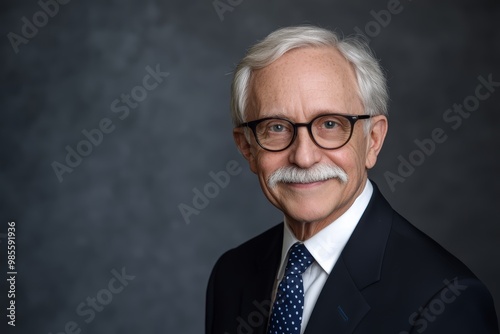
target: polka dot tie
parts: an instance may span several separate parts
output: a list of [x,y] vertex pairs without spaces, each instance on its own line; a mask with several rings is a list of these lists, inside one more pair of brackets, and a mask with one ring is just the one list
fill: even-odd
[[304,298],[304,292],[302,274],[312,263],[314,259],[304,245],[300,243],[296,243],[291,247],[287,264],[284,276],[278,287],[276,298],[272,311],[268,330],[268,334],[299,334],[301,328]]

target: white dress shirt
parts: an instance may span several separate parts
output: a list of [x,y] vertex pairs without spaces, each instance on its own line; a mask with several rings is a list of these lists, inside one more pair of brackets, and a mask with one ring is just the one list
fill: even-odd
[[[362,192],[357,198],[353,204],[343,215],[313,236],[303,242],[304,244],[315,260],[306,271],[302,274],[304,287],[304,307],[302,319],[301,333],[304,333],[306,327],[317,300],[326,281],[333,268],[367,206],[373,193],[373,186],[368,179]],[[273,289],[273,300],[275,297],[277,288],[283,277],[287,261],[289,250],[294,243],[300,242],[295,236],[289,227],[285,217],[283,244],[281,262]]]

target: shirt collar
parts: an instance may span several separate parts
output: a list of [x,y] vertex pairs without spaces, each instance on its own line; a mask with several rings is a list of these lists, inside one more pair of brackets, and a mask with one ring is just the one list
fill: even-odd
[[[362,192],[356,199],[352,205],[345,213],[312,237],[304,241],[304,244],[321,268],[329,275],[333,268],[367,206],[373,193],[373,186],[368,179]],[[285,217],[282,252],[280,267],[278,273],[277,279],[281,280],[283,276],[288,253],[293,244],[300,242],[295,236],[288,225]]]

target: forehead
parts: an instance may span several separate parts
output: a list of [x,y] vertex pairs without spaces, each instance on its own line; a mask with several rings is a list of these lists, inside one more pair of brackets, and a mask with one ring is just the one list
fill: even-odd
[[333,47],[306,47],[291,50],[266,67],[254,71],[251,78],[248,111],[249,119],[276,115],[307,118],[312,115],[325,112],[354,113],[353,109],[360,107],[360,101],[357,94],[357,85],[355,72],[351,64]]

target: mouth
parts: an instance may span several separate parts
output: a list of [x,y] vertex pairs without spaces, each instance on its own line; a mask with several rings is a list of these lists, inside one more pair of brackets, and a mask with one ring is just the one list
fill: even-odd
[[325,183],[331,179],[327,179],[325,180],[317,181],[306,183],[291,183],[293,182],[287,183],[283,183],[286,185],[294,188],[303,189],[313,188],[321,185]]

